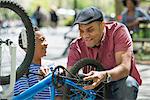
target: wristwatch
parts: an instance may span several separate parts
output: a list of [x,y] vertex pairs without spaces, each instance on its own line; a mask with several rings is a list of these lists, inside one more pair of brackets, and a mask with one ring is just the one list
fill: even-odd
[[112,76],[108,73],[106,71],[106,78],[104,82],[105,83],[110,83],[112,80]]

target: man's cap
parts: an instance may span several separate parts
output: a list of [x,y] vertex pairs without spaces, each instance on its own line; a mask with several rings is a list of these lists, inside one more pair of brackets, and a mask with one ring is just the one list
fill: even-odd
[[80,10],[82,11],[78,13],[76,17],[73,25],[80,24],[88,24],[94,21],[99,21],[97,20],[102,21],[103,21],[103,14],[102,13],[98,8],[94,7],[89,7],[87,8],[86,8],[82,10]]

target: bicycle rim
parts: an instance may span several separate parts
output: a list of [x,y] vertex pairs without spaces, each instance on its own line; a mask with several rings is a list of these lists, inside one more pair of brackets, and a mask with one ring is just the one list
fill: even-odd
[[[72,67],[70,71],[73,75],[78,76],[78,74],[79,70],[86,66],[90,66],[95,67],[97,71],[103,71],[104,70],[101,64],[97,61],[93,59],[88,58],[84,58],[75,63],[73,67]],[[82,96],[82,98],[89,98],[85,96],[88,96],[85,94],[82,94],[84,93],[79,91],[78,95]],[[67,76],[71,77],[73,76],[69,75]],[[103,86],[103,84],[100,85]],[[84,99],[79,99],[82,100]],[[79,84],[81,84],[80,82]]]

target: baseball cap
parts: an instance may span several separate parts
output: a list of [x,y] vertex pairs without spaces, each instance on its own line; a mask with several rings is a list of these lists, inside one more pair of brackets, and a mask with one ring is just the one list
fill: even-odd
[[80,10],[82,11],[78,13],[76,17],[73,25],[80,24],[88,24],[94,21],[103,21],[103,15],[101,11],[97,8],[92,6],[93,7],[84,8],[86,9]]

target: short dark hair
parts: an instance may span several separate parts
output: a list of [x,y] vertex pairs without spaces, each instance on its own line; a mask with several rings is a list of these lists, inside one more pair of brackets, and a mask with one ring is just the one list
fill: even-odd
[[[139,0],[131,0],[131,3],[132,1],[134,5],[137,6],[139,2]],[[126,7],[127,6],[126,3],[127,0],[122,0],[123,5]]]

